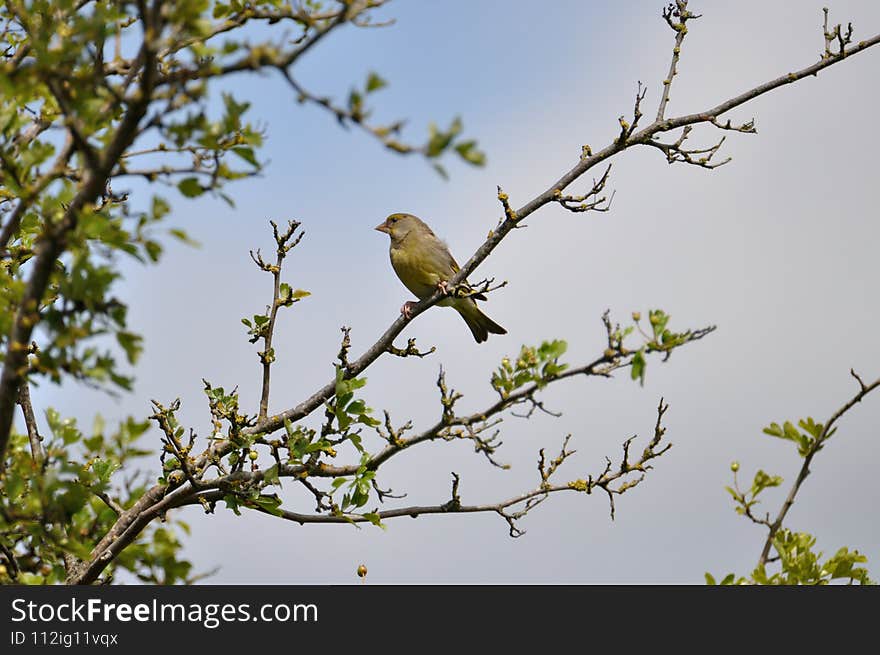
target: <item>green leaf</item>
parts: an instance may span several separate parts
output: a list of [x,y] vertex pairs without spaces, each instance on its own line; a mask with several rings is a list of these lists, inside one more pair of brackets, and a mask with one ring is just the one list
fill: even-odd
[[277,463],[271,467],[264,472],[263,478],[266,484],[273,485],[280,485],[280,482],[278,465]]
[[188,245],[195,247],[199,247],[201,244],[197,241],[191,238],[184,230],[177,228],[169,229],[169,233],[178,240]]
[[646,365],[646,361],[644,355],[644,348],[636,352],[632,360],[631,380],[638,380],[642,386],[644,385]]
[[770,426],[763,428],[763,432],[768,435],[777,437],[781,438],[785,438],[784,433],[782,429],[779,424],[774,422]]
[[388,85],[387,81],[374,72],[370,72],[368,76],[365,88],[366,93],[370,93],[382,89]]
[[227,508],[234,512],[237,516],[241,516],[240,507],[240,503],[238,497],[232,494],[228,494],[223,497],[223,499],[227,507]]
[[277,495],[273,494],[274,495],[261,495],[254,499],[253,503],[265,511],[277,516],[282,516],[283,512],[280,508],[282,501]]
[[118,342],[125,352],[128,362],[132,365],[136,363],[143,350],[143,338],[139,335],[130,332],[122,331],[118,331],[116,337]]
[[253,166],[255,168],[259,168],[260,165],[256,158],[253,148],[247,147],[236,147],[231,150],[242,159]]
[[119,464],[111,461],[99,459],[95,459],[92,463],[91,469],[92,468],[101,483],[106,484],[114,471],[119,468]]
[[196,177],[189,177],[182,180],[178,183],[178,189],[185,197],[197,197],[204,193],[205,189],[200,184]]
[[15,502],[25,488],[26,480],[24,477],[13,471],[14,472],[7,473],[4,483],[4,488],[5,494],[10,502]]
[[360,399],[352,401],[345,409],[346,412],[350,414],[361,414],[365,412],[366,406],[364,401]]
[[349,95],[348,104],[349,111],[354,120],[358,120],[362,117],[363,107],[363,96],[356,90],[352,89]]
[[455,149],[462,158],[469,163],[476,166],[484,166],[486,162],[486,155],[476,147],[477,142],[473,140],[469,140],[458,143],[455,147]]
[[149,258],[151,262],[157,262],[162,252],[162,245],[155,241],[149,240],[144,243],[144,247]]
[[151,211],[153,220],[160,220],[170,212],[170,205],[165,199],[155,194],[152,198],[152,202]]
[[44,577],[40,575],[28,572],[23,572],[19,575],[18,579],[22,584],[29,585],[43,585],[47,583]]
[[386,527],[381,521],[379,514],[374,512],[369,512],[361,515],[366,519],[372,524],[376,526],[381,528],[386,529]]

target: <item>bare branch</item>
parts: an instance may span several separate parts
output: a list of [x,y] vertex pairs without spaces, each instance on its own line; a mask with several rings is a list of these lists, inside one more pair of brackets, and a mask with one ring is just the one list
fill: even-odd
[[[696,149],[687,149],[681,146],[692,130],[692,126],[688,125],[684,129],[678,140],[673,143],[664,143],[653,139],[645,143],[662,151],[670,164],[679,162],[711,169],[721,166],[730,162],[732,158],[728,157],[720,162],[712,162],[713,158],[723,144],[726,137],[722,137],[716,144],[708,148]],[[715,118],[711,122],[715,123]]]
[[416,338],[410,338],[407,342],[407,346],[403,349],[395,347],[393,344],[389,344],[388,348],[388,352],[393,355],[400,357],[414,356],[419,358],[423,358],[435,352],[437,347],[433,346],[427,351],[419,351],[416,345]]
[[301,231],[294,237],[301,224],[299,221],[290,220],[286,229],[280,233],[276,222],[270,221],[276,246],[276,260],[274,265],[269,265],[265,263],[260,255],[259,250],[255,253],[251,251],[251,257],[261,270],[271,273],[273,277],[273,293],[272,302],[267,310],[268,316],[268,322],[265,327],[260,329],[254,339],[263,338],[263,349],[258,353],[262,367],[262,383],[258,418],[263,420],[267,418],[270,387],[271,364],[275,361],[275,354],[272,344],[278,309],[284,306],[289,306],[301,300],[290,292],[282,296],[281,272],[284,260],[288,253],[299,244],[305,233]]
[[573,212],[582,212],[591,211],[606,212],[610,210],[613,194],[610,199],[601,194],[605,187],[613,164],[609,164],[604,173],[598,181],[594,179],[592,189],[586,194],[577,196],[571,195],[564,195],[561,191],[556,195],[555,200],[566,209]]
[[675,4],[670,3],[662,12],[663,17],[671,29],[676,32],[676,36],[670,68],[666,78],[663,82],[663,90],[655,122],[663,121],[670,97],[671,86],[677,71],[677,66],[683,41],[688,31],[686,24],[688,20],[701,17],[693,14],[687,10],[688,0],[675,0]]
[[117,516],[121,516],[126,510],[116,501],[105,492],[94,490],[96,489],[89,489],[93,494],[104,502]]
[[27,381],[23,381],[19,389],[18,403],[21,408],[27,431],[30,444],[32,458],[35,464],[40,465],[45,459],[45,454],[42,445],[43,438],[39,433],[34,412],[32,405]]
[[[829,10],[826,6],[823,10],[824,17],[823,26],[823,34],[825,42],[825,50],[821,58],[826,59],[844,54],[845,50],[845,46],[850,44],[852,40],[853,30],[852,24],[848,23],[846,33],[842,32],[841,24],[837,24],[830,32],[828,28]],[[837,40],[837,51],[833,52],[830,46]]]

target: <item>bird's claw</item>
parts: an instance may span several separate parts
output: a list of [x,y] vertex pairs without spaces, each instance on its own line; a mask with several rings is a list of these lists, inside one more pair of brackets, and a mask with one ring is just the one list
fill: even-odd
[[401,316],[402,314],[406,320],[412,319],[412,307],[415,303],[411,301],[406,301],[400,309]]
[[437,285],[438,289],[445,295],[449,295],[450,293],[448,283],[446,280],[440,280]]

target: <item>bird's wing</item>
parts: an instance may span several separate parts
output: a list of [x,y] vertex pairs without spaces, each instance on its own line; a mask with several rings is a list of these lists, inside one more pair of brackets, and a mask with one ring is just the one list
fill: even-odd
[[431,233],[429,238],[434,242],[429,249],[431,254],[432,259],[437,271],[442,271],[450,277],[460,270],[446,243]]

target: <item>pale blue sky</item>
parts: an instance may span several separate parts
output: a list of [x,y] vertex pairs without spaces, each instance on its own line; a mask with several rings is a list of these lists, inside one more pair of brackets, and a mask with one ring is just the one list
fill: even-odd
[[[183,512],[194,528],[185,552],[200,569],[222,566],[212,583],[353,583],[358,563],[368,565],[370,582],[702,582],[703,572],[751,571],[763,541],[759,530],[735,515],[725,491],[731,460],[738,459],[747,478],[759,467],[792,480],[801,462],[789,445],[761,435],[762,425],[808,415],[823,421],[855,391],[850,366],[872,380],[880,374],[875,256],[878,240],[877,133],[870,121],[878,108],[880,52],[869,51],[814,78],[765,96],[731,118],[757,118],[758,135],[731,135],[725,148],[735,161],[714,172],[667,164],[657,151],[631,151],[615,160],[613,210],[606,214],[572,215],[554,206],[540,211],[506,241],[478,272],[511,281],[484,306],[510,333],[477,346],[456,314],[438,307],[419,317],[403,334],[439,351],[425,360],[382,359],[368,371],[368,404],[425,427],[439,411],[434,382],[441,361],[452,385],[466,394],[460,408],[476,410],[493,399],[487,378],[502,356],[546,338],[568,339],[572,364],[588,360],[604,349],[600,315],[607,307],[623,321],[634,310],[662,307],[679,328],[718,324],[717,333],[676,353],[664,366],[651,360],[643,389],[622,373],[612,380],[570,380],[547,391],[547,403],[565,416],[507,421],[500,458],[514,465],[511,471],[495,471],[463,444],[428,444],[393,460],[378,478],[415,504],[447,501],[451,470],[460,473],[463,502],[493,501],[534,486],[537,450],[556,451],[567,432],[579,454],[560,473],[570,480],[601,469],[606,454],[616,458],[625,437],[649,437],[660,396],[670,402],[667,436],[675,445],[640,486],[619,499],[614,523],[603,496],[556,495],[523,521],[527,535],[512,541],[504,522],[491,514],[390,520],[387,529],[297,525],[255,514],[237,518],[221,508],[210,518],[196,508]],[[263,309],[272,289],[247,257],[248,248],[271,249],[266,220],[301,219],[307,235],[287,265],[286,279],[314,294],[281,317],[278,329],[271,410],[292,406],[330,378],[342,324],[352,326],[353,353],[365,350],[390,323],[408,294],[390,270],[386,237],[371,229],[391,211],[408,211],[423,217],[449,244],[459,261],[467,259],[500,215],[494,187],[500,183],[519,207],[576,163],[582,144],[604,147],[617,134],[617,116],[630,113],[637,79],[647,84],[646,120],[654,113],[673,37],[660,16],[662,2],[447,2],[392,2],[382,15],[397,18],[393,28],[342,31],[304,59],[297,78],[314,92],[342,95],[374,69],[392,84],[374,97],[377,118],[409,117],[408,138],[420,140],[430,119],[446,125],[458,113],[489,156],[484,170],[450,161],[451,180],[443,181],[421,159],[393,156],[360,132],[346,132],[317,108],[297,105],[280,77],[237,78],[230,85],[253,104],[252,119],[268,126],[265,175],[233,186],[235,210],[215,198],[175,199],[171,220],[203,244],[197,249],[172,244],[160,268],[127,267],[119,293],[132,302],[131,323],[147,337],[136,390],[117,401],[76,388],[40,390],[35,397],[90,425],[92,413],[147,415],[149,398],[183,401],[182,419],[204,434],[208,425],[201,378],[226,387],[239,386],[244,407],[254,407],[259,389],[257,357],[238,320]],[[814,63],[821,50],[821,3],[699,2],[672,93],[671,114],[696,112],[777,75]],[[879,454],[880,396],[855,409],[817,459],[787,525],[817,534],[826,553],[844,544],[865,552],[878,576],[880,529],[873,517],[880,494],[872,464]],[[871,0],[830,3],[833,19],[854,21],[857,39],[880,31],[880,6]],[[314,501],[296,492],[287,494],[291,508],[311,510]],[[781,504],[781,493],[767,493],[768,511]],[[707,143],[717,135],[704,129],[693,136]]]

